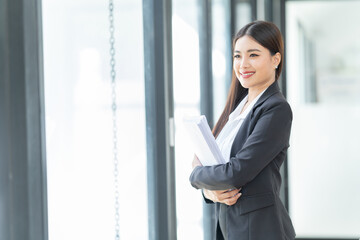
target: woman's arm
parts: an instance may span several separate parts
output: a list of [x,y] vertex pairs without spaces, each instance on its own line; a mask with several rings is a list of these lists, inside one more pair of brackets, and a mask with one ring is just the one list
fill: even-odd
[[266,110],[258,120],[252,132],[239,152],[226,164],[211,166],[196,166],[191,174],[190,179],[192,186],[198,189],[220,190],[227,189],[238,189],[256,177],[260,172],[264,168],[284,149],[288,147],[292,118],[292,113],[290,107],[287,102],[283,102],[273,106]]
[[[212,191],[207,189],[203,189],[203,197],[211,201],[205,201],[209,203],[212,201],[212,203],[217,202],[226,204],[230,206],[236,203],[238,199],[242,194],[240,192],[241,189],[232,189],[226,190]],[[192,163],[193,169],[198,166],[202,166],[202,165],[197,156],[195,154]]]

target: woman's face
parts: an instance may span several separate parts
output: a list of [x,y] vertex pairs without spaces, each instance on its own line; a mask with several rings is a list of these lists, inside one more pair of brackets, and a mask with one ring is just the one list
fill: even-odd
[[245,35],[237,40],[235,44],[234,51],[234,55],[233,68],[235,73],[241,84],[244,88],[253,89],[261,89],[265,88],[270,85],[275,81],[275,72],[276,68],[280,62],[281,57],[279,52],[272,56],[269,50],[261,45],[257,42],[251,37]]

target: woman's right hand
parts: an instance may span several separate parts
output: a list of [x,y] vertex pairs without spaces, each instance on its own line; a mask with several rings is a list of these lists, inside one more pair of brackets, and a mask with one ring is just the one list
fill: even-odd
[[218,202],[223,203],[230,206],[235,204],[241,195],[241,194],[239,191],[242,189],[227,190],[223,190],[213,191],[205,189],[203,191],[204,195],[207,199],[211,200],[214,202]]

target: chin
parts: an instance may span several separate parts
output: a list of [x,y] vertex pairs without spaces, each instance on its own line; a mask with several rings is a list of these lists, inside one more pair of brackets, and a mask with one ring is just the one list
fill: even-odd
[[239,81],[242,87],[246,88],[247,89],[251,87],[253,85],[247,81],[243,81],[245,80],[241,78]]

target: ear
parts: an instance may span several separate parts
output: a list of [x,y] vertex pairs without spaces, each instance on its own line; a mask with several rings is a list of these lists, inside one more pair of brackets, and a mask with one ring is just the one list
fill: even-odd
[[272,56],[273,64],[274,69],[277,68],[281,61],[281,55],[278,51],[276,54]]

